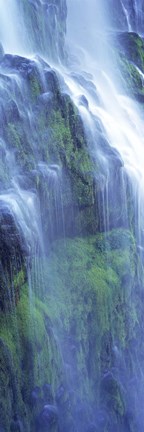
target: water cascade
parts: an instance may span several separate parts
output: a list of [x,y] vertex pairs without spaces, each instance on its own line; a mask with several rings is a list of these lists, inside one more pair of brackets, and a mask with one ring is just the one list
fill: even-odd
[[91,1],[91,8],[88,0],[40,0],[7,0],[7,9],[4,1],[0,0],[0,193],[0,407],[0,432],[143,432],[144,424],[143,406],[144,366],[143,290],[144,286],[144,184],[143,129],[144,77],[143,1],[116,0]]
[[123,3],[124,2],[121,2],[123,11],[125,15],[128,28],[129,31],[132,31],[132,29],[129,18],[129,14],[127,9]]

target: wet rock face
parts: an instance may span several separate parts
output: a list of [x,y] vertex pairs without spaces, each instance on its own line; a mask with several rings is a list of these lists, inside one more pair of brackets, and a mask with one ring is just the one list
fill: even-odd
[[11,423],[10,428],[10,432],[24,432],[24,429],[23,424],[21,420],[17,414],[15,414]]
[[66,0],[47,0],[43,1],[37,0],[29,0],[26,5],[25,0],[21,0],[21,10],[24,17],[24,21],[26,22],[26,26],[31,33],[31,37],[32,47],[35,52],[47,55],[51,58],[57,59],[65,57],[65,51],[64,47],[66,27],[66,21],[67,13]]
[[129,31],[124,31],[122,32],[116,32],[114,39],[114,47],[117,59],[118,73],[119,79],[122,84],[123,88],[127,94],[135,98],[138,102],[143,103],[144,99],[143,74],[144,70],[144,43],[143,39],[140,35],[135,32]]
[[[95,233],[98,227],[97,215],[102,210],[98,207],[101,200],[101,190],[105,187],[100,184],[100,172],[102,168],[97,154],[95,159],[87,152],[87,136],[79,112],[66,92],[67,90],[62,77],[38,56],[34,60],[15,55],[6,54],[3,58],[1,64],[2,69],[1,78],[5,86],[5,81],[8,77],[8,89],[11,100],[7,101],[7,94],[2,97],[2,121],[3,137],[10,150],[14,152],[17,165],[26,178],[25,184],[29,182],[29,187],[36,189],[36,193],[40,201],[44,237],[51,240],[64,234],[73,235],[84,233]],[[96,129],[95,138],[100,154],[107,156],[112,173],[118,177],[122,164],[118,153],[110,147],[103,133],[102,127],[96,118]],[[84,77],[78,76],[78,81],[89,87],[93,94],[96,90],[90,79],[90,75]],[[78,103],[88,109],[88,101],[82,94]],[[27,113],[24,109],[26,103],[32,113],[30,123]],[[12,84],[15,89],[16,98],[12,100],[11,89]],[[117,216],[114,216],[114,227],[119,223]],[[105,182],[105,172],[102,173],[103,183]],[[21,83],[21,88],[17,83],[19,79]],[[16,73],[17,81],[13,80]],[[26,186],[19,183],[24,189]],[[113,174],[111,176],[113,185]],[[103,225],[101,220],[101,230]]]
[[[110,21],[114,29],[119,30],[124,30],[135,31],[139,33],[143,33],[144,13],[144,7],[143,0],[136,1],[134,0],[123,0],[125,1],[117,0],[105,0],[104,2],[105,8],[107,11],[109,18]],[[113,13],[110,12],[113,11]]]
[[[16,226],[16,221],[12,212],[9,206],[4,203],[6,202],[0,201],[0,235],[1,243],[0,248],[2,253],[2,249],[3,251],[3,261],[2,259],[3,264],[8,261],[9,254],[11,255],[11,259],[14,252],[14,250],[21,251],[21,255],[23,255],[24,251],[26,251],[26,245],[24,248],[24,242],[22,234],[18,228],[17,224]],[[4,252],[6,252],[6,257],[4,253]]]
[[5,310],[9,309],[13,302],[16,303],[20,295],[20,285],[21,281],[14,286],[13,277],[21,271],[22,280],[26,279],[26,269],[24,264],[25,258],[28,254],[28,250],[21,231],[9,206],[4,203],[5,202],[0,201],[0,310]]
[[117,35],[117,45],[119,49],[123,52],[127,59],[128,60],[132,62],[143,71],[144,71],[144,42],[143,40],[137,33],[133,32],[124,32]]
[[[112,313],[121,322],[121,315],[116,304],[123,306],[123,292],[121,288],[133,282],[129,282],[130,267],[129,251],[119,251],[117,245],[122,237],[122,232],[117,236],[113,234],[109,251],[109,263],[113,262],[115,274],[111,268],[109,283],[106,272],[108,255],[105,257],[106,239],[100,235],[95,240],[91,251],[91,237],[85,244],[81,244],[83,234],[94,234],[97,230],[101,231],[105,230],[102,204],[105,191],[105,175],[98,163],[89,156],[87,149],[87,140],[81,119],[69,96],[61,91],[57,74],[41,59],[31,60],[19,56],[5,55],[2,60],[1,80],[6,88],[6,94],[0,94],[5,115],[0,120],[5,147],[0,143],[1,162],[6,160],[6,149],[15,154],[17,181],[20,189],[31,190],[40,198],[41,213],[44,236],[49,241],[65,236],[73,237],[63,258],[63,243],[59,244],[58,257],[50,257],[48,276],[53,269],[57,272],[55,263],[61,259],[55,286],[60,293],[63,289],[61,297],[65,299],[70,283],[67,275],[64,288],[63,267],[70,255],[70,263],[74,263],[71,278],[73,292],[80,293],[79,298],[83,299],[85,290],[84,310],[77,308],[77,304],[72,304],[76,322],[71,321],[69,330],[65,329],[66,334],[76,327],[81,345],[77,346],[75,339],[69,341],[69,360],[73,365],[76,360],[81,364],[81,346],[85,354],[92,383],[94,375],[97,375],[100,347],[95,352],[96,360],[93,365],[93,332],[100,327],[102,336],[108,325],[105,307],[112,299],[111,286],[116,297],[113,304],[118,309]],[[29,298],[24,285],[24,260],[28,253],[21,231],[10,208],[4,204],[0,208],[0,274],[4,275],[4,279],[0,277],[0,308],[3,312],[8,304],[12,286],[13,310],[17,309],[22,347],[16,354],[13,347],[19,347],[15,337],[15,329],[11,328],[11,323],[8,319],[9,331],[5,336],[5,325],[1,332],[9,351],[14,359],[18,356],[17,367],[13,366],[13,375],[19,370],[17,387],[20,391],[16,397],[15,387],[12,392],[16,408],[20,402],[19,394],[23,395],[23,400],[29,411],[29,422],[35,423],[34,432],[75,431],[70,418],[65,422],[65,413],[69,411],[69,402],[61,378],[57,384],[60,373],[60,362],[52,336],[51,324],[48,318],[52,310],[52,320],[55,312],[55,300],[57,296],[52,282],[54,300],[47,299],[48,315],[38,298],[36,307],[34,302],[32,319],[29,319]],[[97,144],[109,162],[111,173],[110,190],[114,192],[109,203],[111,214],[111,228],[124,225],[123,216],[122,180],[120,184],[121,159],[116,150],[110,147],[99,124],[95,138]],[[34,15],[30,17],[30,26],[44,7],[46,18],[51,10],[51,24],[54,30],[54,42],[49,41],[48,50],[56,40],[56,32],[55,21],[59,14],[63,27],[58,49],[62,46],[66,13],[65,2],[30,0],[27,3]],[[117,412],[121,419],[125,414],[120,390],[116,380],[110,371],[101,381],[101,393],[105,406],[113,412]],[[83,415],[84,432],[99,432],[106,429],[108,420],[105,412],[98,412],[97,417],[87,424],[85,420],[86,404],[77,404],[77,423]],[[20,417],[13,417],[13,405],[9,413],[11,424],[6,431],[22,432],[21,413],[25,411],[19,406]],[[12,376],[10,357],[3,381],[2,392],[7,382],[6,393],[3,397],[4,401],[11,397],[12,384],[7,381],[7,376]],[[111,342],[107,336],[107,349],[101,353],[103,370],[112,364],[110,354]],[[86,384],[85,372],[87,365],[83,363],[75,377]],[[4,175],[1,167],[0,178],[6,189],[12,187],[10,174],[4,183]],[[68,324],[70,319],[64,304],[55,319],[59,322],[62,308]],[[47,374],[42,383],[38,381],[40,363],[42,372]],[[87,99],[82,94],[79,103],[88,110]],[[92,94],[97,90],[91,85],[90,76],[85,82]],[[94,311],[85,310],[92,295]],[[58,413],[62,424],[66,424],[60,430],[58,426]],[[85,248],[86,264],[82,267],[84,246]],[[116,424],[113,430],[110,424],[109,431],[120,432]],[[53,275],[46,285],[50,291]],[[54,398],[51,388],[56,388],[60,384]],[[0,416],[4,411],[4,418],[8,409],[2,406]],[[73,245],[75,235],[82,236]],[[62,275],[62,283],[58,286],[60,279],[60,268]],[[95,334],[94,339],[97,343],[99,335]],[[127,272],[123,268],[123,255]],[[37,338],[35,334],[35,328],[39,329]],[[113,405],[111,405],[111,395],[113,391]],[[82,331],[89,328],[90,332],[86,333]],[[27,116],[27,106],[31,115]],[[84,272],[84,279],[79,279]],[[33,287],[38,291],[40,286]],[[49,352],[53,353],[49,360]],[[95,258],[95,250],[97,246],[97,253]],[[47,384],[53,380],[54,384]],[[81,431],[81,424],[77,430]],[[57,35],[61,33],[59,28]],[[66,266],[69,270],[69,262]],[[34,326],[30,325],[34,320]]]
[[57,408],[53,405],[45,405],[39,415],[36,420],[36,432],[47,431],[47,430],[54,431],[53,426],[54,428],[57,423],[58,419],[58,413]]

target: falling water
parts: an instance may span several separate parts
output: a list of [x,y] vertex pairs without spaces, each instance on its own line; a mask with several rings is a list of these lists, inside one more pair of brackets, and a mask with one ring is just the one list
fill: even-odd
[[[143,223],[144,217],[144,197],[143,193],[144,187],[144,173],[143,168],[144,164],[143,153],[144,140],[143,133],[143,114],[140,107],[138,107],[136,103],[126,96],[121,94],[123,91],[119,85],[115,82],[114,77],[111,77],[111,70],[110,65],[107,59],[102,58],[102,69],[99,71],[99,61],[93,52],[93,48],[89,47],[89,55],[85,48],[85,40],[81,40],[81,30],[79,30],[80,34],[80,41],[82,48],[82,64],[71,66],[74,70],[75,74],[78,78],[73,81],[72,72],[66,71],[65,80],[70,90],[71,97],[73,98],[75,104],[79,107],[80,111],[85,112],[84,122],[87,127],[94,130],[94,118],[101,121],[105,129],[110,146],[117,149],[121,156],[124,163],[124,169],[127,173],[131,181],[133,192],[135,199],[135,205],[138,210],[138,215],[135,221],[135,225],[137,232],[138,243],[142,244],[144,227]],[[69,1],[69,18],[71,29],[69,35],[70,43],[72,39],[72,25],[73,21],[71,3]],[[82,94],[86,98],[87,104],[82,109],[79,101]],[[83,85],[81,77],[84,76],[82,70],[86,70],[91,78],[85,79],[85,85]],[[103,154],[107,168],[108,176],[110,176],[109,167],[107,159]],[[89,31],[90,23],[87,27],[87,38],[89,41]],[[93,42],[96,42],[97,32],[93,36]],[[79,1],[79,8],[84,8]],[[85,10],[85,15],[88,21],[88,16]],[[97,155],[97,144],[95,151]],[[95,8],[92,12],[96,13]],[[143,74],[139,71],[141,77]],[[94,89],[93,93],[90,88]],[[77,44],[79,40],[77,36]],[[107,207],[105,202],[105,209]],[[74,26],[76,25],[74,20]],[[90,45],[93,47],[93,43]],[[74,36],[75,38],[75,29]]]
[[24,25],[23,18],[20,12],[19,5],[17,1],[18,0],[7,0],[7,2],[0,0],[0,15],[1,19],[0,34],[0,39],[3,46],[5,52],[8,53],[16,54],[20,54],[24,53]]
[[136,31],[141,33],[142,35],[143,33],[144,16],[144,8],[143,1],[141,0],[137,0],[139,1],[134,0],[133,5],[134,9],[135,21],[135,27]]
[[132,31],[132,27],[130,21],[130,19],[128,11],[123,2],[121,2],[123,11],[125,15],[128,28],[128,31]]
[[[113,37],[105,11],[105,2],[92,0],[90,9],[88,0],[68,0],[68,32],[67,41],[68,53],[67,62],[60,64],[62,45],[62,31],[58,23],[58,10],[53,3],[39,1],[35,3],[34,12],[39,6],[42,13],[42,21],[38,19],[37,25],[42,24],[40,41],[30,19],[28,25],[26,19],[31,9],[25,11],[21,2],[7,0],[8,10],[6,10],[4,1],[0,0],[0,35],[2,44],[6,53],[0,65],[1,84],[2,135],[0,146],[2,157],[2,174],[5,168],[5,175],[0,194],[0,208],[8,209],[23,243],[26,248],[26,258],[31,260],[28,269],[28,278],[30,293],[30,312],[35,306],[35,294],[42,298],[48,291],[50,297],[60,295],[53,287],[56,283],[52,274],[52,289],[49,284],[50,270],[47,278],[46,258],[50,251],[50,242],[61,237],[65,240],[66,218],[70,219],[71,214],[65,214],[63,201],[64,177],[60,159],[54,160],[54,145],[60,146],[59,129],[54,137],[51,125],[46,129],[49,119],[49,111],[57,96],[62,107],[63,101],[58,90],[52,102],[52,93],[57,79],[63,96],[70,96],[78,110],[83,123],[88,145],[88,152],[94,161],[95,167],[99,165],[99,173],[95,170],[95,179],[99,185],[98,201],[99,219],[99,231],[105,233],[105,242],[108,246],[108,235],[111,228],[117,227],[115,220],[117,198],[117,185],[119,181],[121,215],[118,215],[118,227],[131,228],[127,203],[127,183],[131,187],[133,202],[133,229],[139,250],[143,250],[144,232],[144,197],[143,114],[138,104],[125,95],[122,87],[113,71],[112,41]],[[59,335],[60,352],[67,380],[71,393],[78,392],[75,354],[76,350],[75,342],[71,343],[70,337],[65,341],[61,329],[63,317],[59,316],[54,329],[56,341]],[[104,377],[110,373],[119,379],[121,387],[127,382],[126,353],[122,360],[122,348],[118,346],[117,341],[112,340],[112,347],[115,357],[115,363],[112,371],[105,371]],[[120,2],[126,18],[128,30],[132,30],[131,18],[127,2]],[[135,2],[136,27],[141,29],[140,15],[142,11],[142,3]],[[50,48],[47,50],[47,22],[46,17],[50,20]],[[73,408],[73,415],[79,425],[73,430],[81,432],[83,425],[81,419],[77,419]],[[48,64],[51,57],[55,63],[57,58],[56,70],[51,70]],[[40,116],[42,104],[46,106],[45,118]],[[51,146],[51,160],[47,163],[48,149],[49,142]],[[48,333],[52,334],[51,323],[47,322]],[[64,114],[59,128],[64,129]],[[64,146],[61,147],[61,157],[65,157]],[[7,115],[5,128],[3,128],[5,110]],[[12,120],[11,109],[16,121],[16,128]],[[24,159],[19,161],[19,147]],[[54,311],[57,309],[57,296],[54,301]],[[137,380],[137,388],[140,381],[141,367]],[[89,407],[94,417],[95,413],[94,407]],[[139,74],[143,79],[143,72],[138,69]],[[46,229],[41,222],[46,219]],[[40,374],[42,375],[41,362],[39,361]],[[27,153],[31,155],[31,160],[27,160]],[[33,57],[39,53],[43,58]],[[87,369],[86,378],[87,383],[89,371]],[[68,165],[72,156],[68,155]],[[128,358],[136,352],[132,350]],[[38,358],[40,349],[37,343]],[[70,138],[66,136],[67,146]],[[96,431],[92,425],[91,432]],[[51,32],[53,26],[54,39]],[[40,121],[42,131],[39,132]],[[62,384],[59,391],[63,392]],[[64,270],[66,266],[65,260],[63,266]],[[81,354],[84,348],[80,346]],[[109,264],[106,260],[107,270]],[[138,358],[136,365],[140,363]],[[139,401],[139,389],[137,395]]]
[[125,16],[129,31],[135,31],[138,33],[143,34],[144,15],[144,9],[143,0],[124,0],[126,1],[121,2],[122,8]]

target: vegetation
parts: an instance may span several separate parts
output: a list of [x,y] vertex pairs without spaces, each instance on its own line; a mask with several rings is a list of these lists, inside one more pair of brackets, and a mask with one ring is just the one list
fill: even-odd
[[[35,280],[35,262],[31,270],[32,292],[28,291],[28,285],[21,286],[21,295],[15,309],[7,315],[1,314],[0,336],[5,352],[5,364],[1,371],[3,378],[2,395],[6,391],[10,400],[12,388],[7,376],[8,361],[10,357],[12,374],[17,385],[18,396],[15,400],[13,395],[13,409],[18,410],[20,416],[24,408],[28,418],[32,418],[31,414],[35,415],[42,407],[42,402],[30,412],[29,405],[32,392],[35,387],[42,387],[46,382],[51,384],[54,400],[57,387],[63,382],[63,386],[67,386],[65,372],[63,368],[56,340],[60,338],[65,361],[75,368],[75,376],[73,380],[73,388],[75,392],[74,405],[78,397],[88,402],[97,403],[100,393],[107,406],[111,405],[111,409],[115,416],[123,418],[125,410],[124,405],[124,395],[120,394],[117,379],[108,384],[103,384],[103,375],[107,367],[111,370],[113,359],[109,357],[104,341],[110,346],[116,339],[120,350],[125,350],[134,336],[138,319],[138,313],[136,305],[131,299],[133,286],[135,278],[135,242],[130,232],[121,229],[110,232],[105,240],[104,234],[99,234],[86,238],[79,238],[59,240],[52,243],[51,250],[48,258],[44,260],[38,259],[37,264],[39,271],[42,276],[39,280]],[[3,418],[3,423],[10,422],[10,417],[7,413],[7,405],[6,401],[2,408]],[[93,383],[94,377],[102,383],[100,389],[93,389]],[[16,286],[23,282],[22,270],[15,279]],[[131,308],[127,308],[131,300]],[[131,326],[126,325],[130,322]]]
[[[144,275],[140,253],[137,249],[134,234],[134,210],[132,193],[127,177],[125,181],[125,191],[121,174],[122,162],[119,155],[111,148],[105,136],[102,125],[95,118],[96,130],[93,150],[90,137],[86,136],[85,128],[78,111],[70,97],[61,91],[61,77],[41,59],[24,59],[17,56],[5,56],[3,66],[11,68],[12,73],[1,77],[7,90],[3,100],[5,114],[2,118],[2,136],[0,170],[1,190],[14,191],[14,178],[22,191],[31,191],[37,200],[36,207],[40,209],[39,226],[44,235],[44,253],[40,250],[37,238],[34,245],[26,247],[17,218],[9,206],[3,207],[0,216],[0,417],[0,430],[7,432],[47,432],[73,432],[81,427],[84,432],[137,432],[137,427],[129,413],[129,407],[136,411],[137,404],[130,392],[136,374],[141,378],[141,369],[144,365],[144,346],[141,334],[144,330],[142,309]],[[57,56],[55,39],[58,35],[61,58],[65,57],[63,44],[65,28],[65,1],[59,0],[57,9],[56,2],[47,2],[47,12],[52,10],[47,34],[45,30],[47,15],[42,13],[46,2],[37,2],[36,7],[23,0],[22,11],[27,18],[34,46],[34,40],[52,56]],[[139,68],[144,71],[143,41],[136,33],[124,33],[117,36],[113,50],[116,57],[115,68],[126,92],[143,102],[144,90]],[[107,199],[107,173],[100,163],[99,153],[109,158],[110,171]],[[9,151],[13,157],[14,167],[5,164]],[[44,409],[52,410],[48,414],[49,424],[43,422]],[[42,36],[38,42],[39,28],[42,28]],[[110,220],[109,229],[106,229],[106,219]],[[141,365],[136,353],[141,353]],[[143,398],[143,378],[140,390]],[[12,77],[17,73],[18,81]],[[36,227],[31,220],[32,230]],[[137,417],[141,414],[137,407]],[[105,209],[106,198],[109,202]],[[82,101],[88,102],[81,96]]]

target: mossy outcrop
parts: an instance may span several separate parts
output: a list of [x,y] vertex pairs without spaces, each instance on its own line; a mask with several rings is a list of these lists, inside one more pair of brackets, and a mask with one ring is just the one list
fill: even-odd
[[[80,115],[66,91],[62,76],[57,75],[56,71],[41,59],[31,60],[17,56],[5,55],[1,63],[5,73],[2,78],[5,82],[5,74],[11,75],[9,79],[16,95],[17,103],[14,103],[15,98],[11,91],[9,96],[11,104],[7,105],[7,99],[3,98],[3,116],[2,129],[3,139],[7,144],[9,151],[13,152],[18,169],[20,186],[24,188],[35,189],[40,201],[43,228],[45,237],[51,238],[63,235],[65,230],[65,235],[74,235],[95,233],[98,228],[104,226],[101,210],[101,192],[106,183],[106,174],[102,167],[100,160],[92,147],[91,138],[87,144],[87,138]],[[121,185],[121,172],[122,162],[118,152],[111,148],[104,134],[103,128],[98,125],[96,129],[96,145],[101,154],[108,158],[111,171],[117,178],[117,185]],[[13,73],[17,73],[23,86],[26,100],[30,113],[28,117],[26,113],[20,115],[24,102],[23,97],[13,77]],[[119,225],[118,208],[122,207],[118,202],[118,191],[115,195],[117,209],[110,227]],[[12,174],[8,170],[6,187]],[[3,152],[3,163],[5,163],[6,151],[4,147]],[[90,153],[86,152],[88,145],[91,149]]]
[[131,32],[124,32],[118,33],[115,37],[115,45],[114,43],[116,49],[115,53],[118,69],[116,70],[117,76],[118,76],[123,88],[127,94],[135,97],[139,102],[143,103],[144,101],[143,73],[144,69],[144,44],[143,40],[137,33]]
[[[49,56],[47,57],[54,60],[63,59],[66,57],[65,44],[66,20],[67,12],[66,0],[45,0],[43,3],[39,0],[34,1],[26,0],[21,0],[19,7],[20,13],[22,14],[24,22],[26,22],[26,27],[30,36],[30,40],[25,34],[25,44],[27,43],[31,51],[39,54]],[[24,47],[27,49],[27,46]]]
[[139,67],[143,72],[144,70],[144,44],[143,40],[137,33],[131,32],[124,32],[118,35],[118,41],[123,52],[125,53],[127,60],[131,61],[135,65]]
[[[7,206],[1,207],[0,218],[0,252],[1,266],[0,289],[0,307],[1,311],[0,326],[0,426],[6,432],[46,432],[74,432],[78,430],[85,432],[138,432],[140,412],[136,399],[143,393],[143,379],[140,372],[143,366],[144,350],[142,335],[143,329],[143,269],[133,234],[135,213],[131,188],[126,174],[124,180],[122,174],[123,164],[118,152],[109,145],[103,126],[95,119],[94,149],[91,138],[87,135],[78,110],[73,104],[61,75],[40,58],[31,59],[7,54],[1,57],[1,111],[0,122],[2,138],[0,144],[1,159],[0,166],[0,182],[4,203],[7,196]],[[126,90],[134,95],[143,95],[143,83],[135,65],[143,69],[143,42],[137,35],[125,33],[117,39],[117,63],[120,67]],[[24,13],[29,16],[29,27],[34,31],[34,21],[39,29],[43,8],[52,10],[52,19],[48,35],[60,13],[62,23],[58,25],[59,51],[64,58],[63,41],[65,26],[65,1],[27,2],[23,1]],[[18,195],[25,219],[26,236],[19,221],[21,217],[16,205],[11,207],[11,196],[14,200]],[[39,232],[43,234],[45,255],[39,245]],[[85,78],[86,84],[97,98],[95,87]],[[54,56],[56,37],[50,41],[50,50]],[[81,95],[80,103],[88,109],[87,99]],[[107,160],[109,169],[100,163],[101,157]],[[28,200],[33,212],[24,212]],[[141,382],[136,394],[130,389]],[[34,237],[28,237],[29,231],[30,227]],[[33,209],[39,212],[36,220]],[[42,22],[45,28],[46,22],[45,15]],[[37,205],[32,207],[34,197]]]
[[[124,423],[126,414],[125,405],[126,395],[119,382],[119,368],[114,369],[117,354],[116,349],[121,353],[128,348],[134,336],[139,321],[138,310],[132,298],[132,292],[136,274],[135,261],[135,243],[130,233],[123,230],[116,230],[109,233],[105,243],[104,233],[84,239],[79,238],[55,241],[52,245],[49,257],[40,263],[43,275],[38,281],[34,280],[35,270],[32,266],[31,275],[33,292],[31,297],[26,285],[21,288],[21,297],[14,310],[6,316],[2,314],[0,335],[2,346],[1,355],[5,360],[0,373],[3,377],[3,385],[1,389],[1,401],[3,401],[1,412],[1,423],[9,431],[10,424],[15,413],[21,419],[25,427],[29,428],[28,424],[35,428],[35,423],[47,401],[44,396],[43,386],[47,383],[51,386],[50,403],[54,405],[58,410],[59,427],[61,428],[61,411],[69,400],[70,407],[63,418],[63,427],[71,420],[71,428],[76,420],[79,399],[83,405],[82,411],[87,406],[85,417],[87,422],[84,427],[88,429],[91,406],[95,403],[97,416],[93,416],[93,422],[100,427],[99,409],[104,409],[110,413],[105,418],[105,430],[109,431],[114,417],[116,426]],[[58,391],[59,385],[63,386],[65,394],[63,403]],[[61,358],[59,353],[57,340],[61,340]],[[40,286],[43,278],[45,283],[41,293]],[[8,405],[5,399],[7,393],[7,400],[11,401]],[[131,304],[130,310],[128,307],[130,300]],[[132,326],[127,326],[129,321]],[[106,242],[110,245],[108,249]],[[12,369],[7,372],[8,367]],[[99,397],[101,401],[99,408]]]

